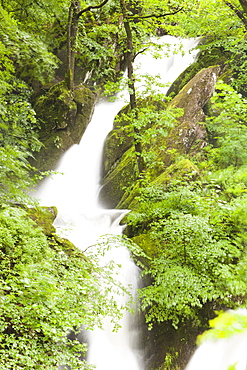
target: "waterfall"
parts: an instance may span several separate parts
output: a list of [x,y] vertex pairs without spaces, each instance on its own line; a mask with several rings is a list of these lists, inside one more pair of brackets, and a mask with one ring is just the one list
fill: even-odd
[[233,335],[230,337],[218,339],[216,340],[206,341],[197,349],[195,353],[192,357],[186,369],[187,370],[243,370],[247,370],[247,332],[242,333]]
[[[214,329],[210,329],[206,334],[210,334],[212,330],[218,333],[218,338],[207,337],[197,349],[188,364],[186,370],[231,370],[247,370],[247,335],[246,324],[247,310],[242,308],[235,310],[230,310],[223,313],[220,317],[225,317],[224,321],[218,322]],[[238,315],[236,317],[234,320],[234,315]],[[233,334],[228,336],[229,332]]]
[[[93,117],[79,145],[74,145],[62,157],[56,169],[59,173],[44,181],[39,187],[36,195],[40,200],[42,206],[56,206],[59,212],[54,224],[58,232],[67,238],[82,250],[95,243],[100,236],[106,234],[122,234],[122,227],[118,224],[127,211],[103,209],[98,202],[98,194],[100,187],[100,167],[104,142],[107,135],[112,128],[114,118],[118,112],[126,103],[123,99],[118,99],[114,102],[109,102],[105,99],[100,99],[96,105]],[[88,335],[89,346],[88,357],[89,363],[95,364],[97,370],[140,370],[144,368],[138,352],[137,340],[138,334],[136,327],[131,321],[130,314],[126,313],[120,323],[122,327],[117,333],[113,333],[110,323],[105,322],[105,330],[97,329]],[[162,82],[166,83],[171,82],[192,62],[195,56],[195,52],[187,52],[196,45],[196,40],[183,40],[185,54],[179,53],[160,59],[152,58],[150,54],[138,56],[137,63],[141,66],[141,73],[160,73]],[[110,249],[106,258],[113,260],[122,265],[121,271],[118,275],[122,283],[127,287],[132,283],[132,292],[134,296],[138,283],[138,269],[130,258],[129,253],[125,246]],[[170,36],[164,36],[161,40],[172,46],[178,45],[180,41]],[[124,296],[116,299],[126,299]]]

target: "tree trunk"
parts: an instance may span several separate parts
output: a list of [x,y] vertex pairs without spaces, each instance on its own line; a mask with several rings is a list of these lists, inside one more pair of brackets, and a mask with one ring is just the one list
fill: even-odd
[[225,0],[223,0],[226,5],[231,9],[232,9],[239,19],[240,19],[244,26],[247,31],[247,17],[246,19],[247,13],[246,14],[247,5],[246,0],[240,0],[241,8],[242,6],[243,11],[239,10],[239,8],[238,8],[229,1]]
[[75,51],[76,39],[78,30],[79,16],[78,16],[80,8],[80,3],[81,2],[72,0],[71,5],[69,9],[68,21],[67,32],[67,59],[66,82],[67,86],[72,92],[74,89],[74,81],[75,59]]
[[247,14],[247,1],[245,0],[239,0],[241,6],[245,14],[246,16]]
[[67,33],[67,60],[66,75],[65,80],[68,88],[72,91],[74,90],[74,84],[75,62],[75,51],[76,41],[78,30],[79,20],[82,14],[88,11],[98,9],[104,6],[109,0],[103,0],[100,4],[96,5],[90,5],[85,8],[81,10],[80,1],[71,0],[71,4],[69,10],[68,18]]
[[[138,115],[136,97],[135,82],[133,66],[134,56],[133,40],[132,35],[130,24],[128,20],[127,10],[126,5],[124,0],[120,0],[120,4],[123,16],[123,20],[127,41],[126,61],[127,65],[128,80],[128,84],[130,99],[130,107],[132,112],[134,112],[134,120],[138,120]],[[143,172],[144,166],[142,155],[142,147],[140,141],[138,137],[140,133],[138,129],[133,125],[133,130],[135,134],[134,141],[135,150],[136,154],[139,174]]]

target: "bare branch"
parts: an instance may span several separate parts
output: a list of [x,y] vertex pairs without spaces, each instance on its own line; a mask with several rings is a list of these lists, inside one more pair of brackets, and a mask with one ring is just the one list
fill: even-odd
[[138,55],[143,53],[144,52],[150,48],[148,47],[145,48],[141,50],[135,54],[133,59],[135,59]]
[[157,19],[160,18],[165,17],[170,15],[174,15],[178,13],[183,10],[183,7],[173,12],[160,14],[153,14],[145,16],[129,16],[126,18],[131,19],[140,19],[157,18]]
[[78,18],[84,13],[88,11],[95,10],[93,9],[98,9],[104,6],[109,0],[104,0],[104,1],[97,5],[90,5],[87,7],[78,12],[77,15]]

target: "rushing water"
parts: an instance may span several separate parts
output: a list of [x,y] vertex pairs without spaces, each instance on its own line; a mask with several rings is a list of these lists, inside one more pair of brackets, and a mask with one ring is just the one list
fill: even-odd
[[[215,328],[210,330],[214,332],[214,336],[216,332],[219,337],[208,336],[202,343],[195,352],[186,368],[186,370],[242,370],[247,370],[247,330],[245,328],[244,322],[246,321],[247,313],[246,309],[241,308],[241,309],[227,311],[221,315],[221,321],[216,322]],[[235,332],[235,334],[228,336],[229,332]],[[207,334],[211,334],[209,330]],[[222,320],[223,316],[225,320]]]
[[207,340],[203,343],[200,346],[192,357],[186,369],[187,370],[247,370],[247,332],[243,332],[238,334],[233,335],[230,337],[212,340]]
[[[59,212],[55,224],[57,231],[61,233],[74,243],[79,248],[84,250],[90,245],[94,244],[101,235],[108,234],[122,234],[122,227],[118,224],[127,211],[123,210],[108,210],[101,207],[98,202],[98,194],[100,187],[100,167],[104,142],[107,135],[112,128],[114,118],[118,112],[126,103],[123,99],[119,99],[114,102],[109,102],[102,98],[96,105],[93,117],[79,145],[75,145],[66,152],[61,159],[56,169],[63,174],[57,174],[43,182],[37,192],[37,197],[41,200],[41,204],[47,206],[55,205]],[[120,323],[122,327],[118,333],[113,333],[111,325],[105,320],[105,330],[97,329],[88,335],[89,342],[88,361],[96,366],[96,370],[140,370],[144,368],[138,348],[138,330],[131,320],[130,314],[126,313]],[[153,59],[150,54],[138,57],[137,61],[142,73],[160,74],[162,83],[172,82],[193,60],[195,53],[187,53],[195,45],[196,41],[192,40],[183,41],[185,55],[178,53],[162,59]],[[110,250],[107,257],[122,265],[121,271],[118,275],[121,281],[126,287],[132,283],[132,292],[134,296],[138,282],[138,270],[130,258],[128,250],[124,246]],[[161,39],[172,46],[180,44],[178,40],[169,36],[165,36]],[[127,299],[120,296],[119,300]],[[143,88],[140,83],[139,89]]]

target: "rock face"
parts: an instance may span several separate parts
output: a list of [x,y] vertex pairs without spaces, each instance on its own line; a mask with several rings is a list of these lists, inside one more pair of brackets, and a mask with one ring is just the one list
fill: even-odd
[[[170,166],[175,162],[175,157],[194,154],[206,145],[206,130],[203,123],[205,119],[205,115],[203,110],[214,92],[215,85],[221,69],[219,66],[211,66],[200,71],[193,77],[171,101],[166,109],[177,108],[181,108],[183,113],[173,128],[169,130],[167,137],[162,136],[158,137],[155,146],[150,149],[154,150],[159,159],[159,164],[153,169],[152,178],[153,180],[164,172]],[[125,200],[132,197],[127,197],[124,189],[134,183],[138,176],[137,167],[133,152],[134,152],[133,143],[129,136],[123,120],[108,136],[105,147],[103,178],[103,184],[100,196],[104,204],[109,207],[127,207],[130,205]]]
[[[170,131],[167,140],[167,150],[175,149],[182,154],[187,154],[192,150],[196,150],[197,147],[201,148],[206,145],[206,131],[203,123],[205,119],[205,115],[203,109],[213,94],[216,82],[220,72],[220,66],[213,66],[202,70],[189,82],[185,86],[179,93],[170,103],[170,107],[182,108],[184,113],[178,120],[179,124]],[[165,162],[170,162],[169,157],[167,157]]]
[[93,111],[96,97],[90,90],[82,85],[76,87],[73,93],[68,90],[63,82],[61,82],[50,89],[47,95],[40,97],[37,101],[35,107],[36,114],[41,123],[41,133],[40,140],[44,145],[40,152],[36,154],[35,159],[31,161],[32,165],[42,171],[54,169],[58,160],[65,151],[71,146],[79,142],[91,118]]

